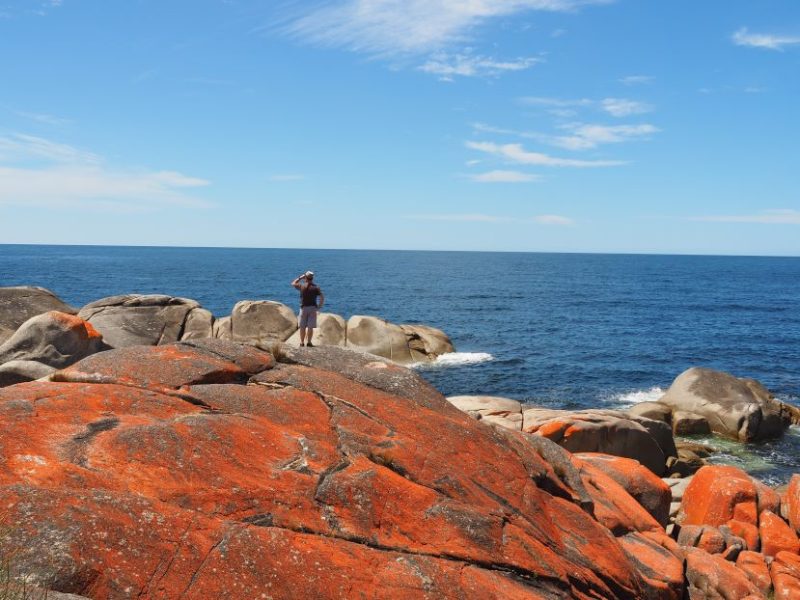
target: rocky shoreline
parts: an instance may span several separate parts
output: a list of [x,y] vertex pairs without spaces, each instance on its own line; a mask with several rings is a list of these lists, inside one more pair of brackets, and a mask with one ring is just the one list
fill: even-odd
[[[127,294],[100,299],[77,309],[68,305],[49,290],[33,287],[0,287],[0,386],[40,379],[89,355],[103,350],[140,345],[156,345],[199,339],[221,339],[244,343],[267,349],[276,343],[299,345],[297,315],[291,308],[278,302],[266,300],[246,300],[236,303],[230,315],[218,318],[194,300],[163,295]],[[434,361],[438,356],[455,351],[452,343],[443,331],[423,324],[394,324],[375,316],[355,315],[346,320],[342,316],[330,313],[320,313],[315,341],[320,345],[345,347],[387,358],[402,364]]]
[[[738,440],[773,437],[796,420],[796,409],[776,401],[763,386],[725,374],[695,369],[680,375],[660,403],[623,411],[552,411],[491,397],[444,397],[418,375],[390,358],[406,344],[399,356],[436,355],[426,327],[415,339],[404,326],[380,325],[391,334],[372,345],[385,355],[365,352],[360,321],[345,321],[345,343],[296,349],[277,303],[237,304],[228,320],[210,320],[199,305],[162,296],[127,296],[104,300],[75,311],[44,290],[0,288],[0,371],[8,378],[0,393],[0,511],[7,514],[0,535],[0,558],[10,557],[11,578],[75,598],[548,598],[740,599],[800,597],[800,474],[781,490],[773,490],[735,467],[703,465],[702,448],[676,445],[674,434],[703,428]],[[13,382],[8,373],[33,379]]]

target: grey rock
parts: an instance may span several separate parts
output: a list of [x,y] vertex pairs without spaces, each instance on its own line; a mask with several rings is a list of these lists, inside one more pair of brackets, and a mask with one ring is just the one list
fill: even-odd
[[188,315],[193,309],[200,308],[199,304],[193,300],[162,295],[143,295],[130,294],[105,298],[86,305],[79,311],[78,315],[92,324],[101,333],[107,345],[117,348],[139,345],[158,345],[179,341]]
[[[319,346],[337,346],[342,347],[346,346],[346,322],[342,316],[330,313],[319,313],[317,320],[318,327],[314,330],[313,343]],[[300,339],[298,330],[285,342],[292,346],[299,347]]]
[[30,360],[14,360],[0,364],[0,387],[4,387],[47,377],[57,370],[56,369],[38,362]]
[[7,386],[48,376],[57,369],[66,367],[92,354],[107,349],[102,339],[93,328],[75,315],[51,311],[31,318],[21,325],[13,335],[0,346],[0,386]]
[[370,316],[357,315],[350,318],[347,323],[347,347],[366,352],[389,359],[395,362],[408,364],[416,361],[408,346],[406,331],[400,326],[376,317]]
[[704,417],[695,413],[682,410],[676,410],[672,415],[672,424],[674,435],[700,435],[707,434],[711,432],[710,426],[708,420]]
[[214,338],[228,340],[232,340],[231,317],[229,316],[225,316],[214,321],[212,329],[212,335]]
[[691,368],[678,376],[660,401],[673,409],[673,413],[679,411],[694,413],[705,418],[714,433],[746,442],[763,440],[780,436],[788,425],[794,420],[797,410],[775,399],[770,392],[755,380],[738,378],[726,373],[703,368]]
[[631,417],[642,417],[664,422],[671,423],[672,411],[670,407],[660,402],[655,402],[647,401],[635,405],[626,411]]
[[266,346],[272,343],[286,341],[298,328],[297,316],[292,309],[281,303],[273,301],[258,301],[246,300],[239,302],[235,305],[231,315],[231,340],[255,345]]
[[37,315],[50,311],[57,311],[70,314],[75,314],[76,310],[65,303],[49,290],[40,287],[23,286],[19,287],[0,287],[0,344],[4,343],[24,322]]
[[181,340],[202,339],[214,337],[213,331],[214,321],[213,313],[203,308],[194,308],[187,314],[181,338]]
[[443,331],[426,325],[416,324],[404,324],[400,326],[406,335],[406,342],[414,361],[420,362],[425,361],[432,361],[442,354],[450,353],[454,351],[454,347],[450,339]]
[[0,346],[0,363],[6,363],[10,361],[35,361],[56,368],[63,368],[91,354],[107,349],[101,337],[79,318],[69,314],[52,311],[34,317],[22,324],[12,337]]

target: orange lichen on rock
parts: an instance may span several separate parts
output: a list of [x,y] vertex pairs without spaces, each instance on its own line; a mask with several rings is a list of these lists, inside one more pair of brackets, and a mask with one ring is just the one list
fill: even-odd
[[[58,373],[59,383],[34,382],[0,389],[0,494],[17,527],[20,568],[47,580],[53,590],[100,598],[353,598],[679,598],[681,594],[680,559],[671,549],[657,522],[614,480],[588,464],[581,467],[591,487],[612,498],[597,509],[599,521],[577,503],[582,494],[570,488],[521,433],[494,430],[460,412],[419,378],[419,400],[391,392],[393,372],[385,368],[385,379],[362,375],[382,390],[331,371],[298,365],[275,364],[270,354],[234,343],[129,347],[94,355]],[[607,522],[625,538],[618,539],[601,523]]]
[[708,465],[701,468],[694,476],[684,493],[679,516],[680,524],[691,525],[704,525],[721,526],[734,519],[753,525],[758,525],[757,490],[751,478],[739,468],[729,466]]

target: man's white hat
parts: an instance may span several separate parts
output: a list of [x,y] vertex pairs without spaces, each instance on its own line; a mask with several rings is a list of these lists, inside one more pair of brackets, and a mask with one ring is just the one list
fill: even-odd
[[311,271],[307,271],[305,274],[305,276],[309,277],[313,277],[314,275],[315,274]]

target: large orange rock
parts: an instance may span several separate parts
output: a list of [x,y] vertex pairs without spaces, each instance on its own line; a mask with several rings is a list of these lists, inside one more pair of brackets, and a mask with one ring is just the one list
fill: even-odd
[[759,529],[761,544],[761,552],[767,556],[775,556],[782,551],[786,551],[796,554],[800,551],[800,542],[797,535],[791,527],[778,516],[770,511],[765,511],[761,513],[759,521]]
[[774,596],[775,600],[795,600],[800,597],[800,556],[794,553],[784,551],[777,554],[770,567],[774,591]]
[[719,555],[712,555],[699,548],[685,548],[686,556],[686,579],[688,583],[688,596],[693,600],[737,600],[751,597],[760,598],[764,597],[759,590],[750,580],[747,575],[732,563],[726,560]]
[[594,514],[598,521],[618,536],[633,532],[661,531],[661,525],[618,483],[602,470],[591,463],[583,460],[577,455],[573,455],[573,463],[578,469],[586,490],[594,502]]
[[757,490],[752,480],[743,470],[730,466],[707,465],[701,468],[694,476],[684,493],[677,521],[684,525],[706,525],[719,526],[735,520],[754,525],[758,525]]
[[769,568],[763,554],[751,551],[742,551],[736,561],[736,566],[747,575],[751,582],[757,587],[761,594],[767,596],[772,588],[772,582]]
[[637,461],[631,459],[596,453],[580,453],[575,455],[582,460],[591,464],[605,473],[620,485],[662,526],[666,526],[669,518],[669,511],[672,498],[670,487],[650,470]]
[[548,438],[571,452],[595,452],[635,459],[659,476],[664,473],[667,457],[677,455],[671,428],[665,423],[646,418],[633,416],[621,411],[595,409],[574,411],[539,408],[530,408],[523,411],[523,431]]
[[790,524],[798,534],[800,531],[800,474],[794,474],[791,479],[788,487],[783,498],[782,508]]
[[383,390],[328,370],[302,365],[274,364],[271,355],[237,344],[214,341],[108,351],[88,358],[60,373],[61,382],[33,382],[0,389],[0,496],[15,528],[19,567],[58,590],[98,598],[446,598],[679,598],[682,591],[672,553],[656,521],[612,479],[586,464],[587,476],[600,489],[616,489],[613,502],[600,510],[641,511],[618,518],[622,542],[575,501],[578,495],[520,433],[489,428],[456,409],[419,379],[420,400],[391,392],[392,383],[413,375],[391,375],[389,367],[360,376]]
[[665,599],[682,600],[684,589],[683,553],[676,545],[674,541],[663,533],[655,532],[648,532],[644,533],[632,532],[618,539],[629,558],[637,568],[639,572],[656,592],[657,597]]

